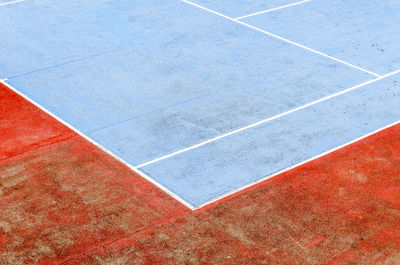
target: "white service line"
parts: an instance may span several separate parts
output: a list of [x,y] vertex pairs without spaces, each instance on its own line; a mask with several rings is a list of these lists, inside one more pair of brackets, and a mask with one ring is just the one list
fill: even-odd
[[6,86],[13,91],[49,115],[75,132],[82,137],[103,151],[126,166],[145,179],[149,181],[166,193],[190,209],[194,211],[195,207],[181,198],[177,195],[164,186],[153,179],[146,174],[123,159],[89,137],[76,128],[65,121],[48,110],[44,107],[15,88],[11,85],[7,83],[7,79],[0,79],[0,83]]
[[[316,156],[280,171],[267,176],[256,181],[240,187],[232,191],[217,197],[197,206],[194,206],[187,202],[171,191],[147,175],[138,168],[133,166],[101,145],[90,138],[71,125],[55,115],[39,104],[6,82],[7,79],[0,79],[0,83],[6,86],[13,91],[33,104],[40,109],[66,126],[99,148],[103,151],[123,164],[145,179],[149,181],[178,201],[193,211],[201,208],[212,203],[245,189],[284,172],[311,161],[337,150],[360,140],[385,129],[400,123],[400,121],[393,123],[365,135],[352,141],[325,152]],[[335,94],[336,96],[372,83],[387,77],[400,73],[400,70],[390,73],[379,78],[371,80],[356,86]],[[218,140],[214,138],[200,144],[203,145],[209,143],[207,142]],[[168,155],[168,157],[178,154],[176,151],[175,153]],[[335,95],[331,95],[330,99]],[[296,110],[292,110],[289,112],[293,112]],[[162,159],[159,157],[158,161]],[[163,159],[167,158],[166,155]],[[257,124],[252,127],[259,125]],[[267,118],[264,122],[268,120]]]
[[9,5],[21,2],[24,2],[26,0],[18,0],[14,1],[6,2],[4,3],[0,3],[0,7],[1,6]]
[[379,132],[396,125],[400,124],[400,120],[399,120],[376,130],[344,144],[327,151],[296,164],[288,167],[280,171],[279,171],[243,186],[240,187],[227,193],[217,197],[202,204],[195,207],[194,210],[196,210],[215,202],[236,193],[262,182],[273,177],[295,168],[324,156],[345,147],[361,140]]
[[378,81],[396,74],[400,72],[400,70],[398,70],[379,77],[365,82],[352,87],[330,95],[319,99],[298,107],[294,108],[290,110],[268,118],[262,120],[244,127],[240,128],[224,134],[207,140],[197,144],[177,151],[155,159],[149,161],[136,166],[136,168],[141,168],[146,166],[180,154],[200,147],[213,142],[249,129],[263,124],[282,117],[301,110],[330,99],[341,95],[370,84],[374,83]]
[[261,11],[254,13],[239,17],[233,19],[238,20],[243,19],[245,18],[254,16],[271,12],[282,9],[293,6],[301,4],[312,1],[314,0],[306,0],[302,1],[293,3],[278,7],[262,11]]
[[372,75],[376,77],[380,77],[382,76],[378,74],[365,69],[347,62],[331,56],[319,51],[303,45],[285,38],[280,36],[261,29],[241,21],[230,17],[215,11],[202,6],[191,2],[186,0],[180,0],[183,2],[188,4],[199,8],[227,19],[235,22],[247,27],[265,34],[278,39],[309,51],[325,57],[330,59],[341,63],[351,67],[362,71]]

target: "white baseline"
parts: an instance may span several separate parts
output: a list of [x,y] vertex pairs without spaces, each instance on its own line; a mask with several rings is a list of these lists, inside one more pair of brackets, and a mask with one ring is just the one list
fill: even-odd
[[242,186],[236,189],[224,194],[217,197],[195,207],[194,210],[196,210],[215,202],[229,196],[262,182],[273,177],[295,168],[302,165],[331,153],[361,140],[379,132],[396,125],[400,124],[400,120],[368,133],[362,136],[344,144],[336,147],[332,149],[310,158],[306,160],[296,164],[288,167],[282,170],[266,176],[260,179],[250,183]]
[[250,14],[235,18],[235,20],[245,19],[243,18],[245,18],[254,16],[271,12],[275,11],[289,7],[290,7],[301,4],[312,1],[313,0],[306,0],[302,1],[293,3],[278,7],[269,9],[267,10],[257,12]]

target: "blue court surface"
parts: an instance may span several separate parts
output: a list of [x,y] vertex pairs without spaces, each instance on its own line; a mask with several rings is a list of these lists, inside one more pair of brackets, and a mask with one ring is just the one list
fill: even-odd
[[256,0],[252,1],[236,0],[73,0],[69,1],[27,0],[13,3],[0,0],[0,54],[0,77],[11,86],[87,136],[193,209],[197,208],[291,167],[351,142],[400,120],[400,2],[396,0],[305,0]]

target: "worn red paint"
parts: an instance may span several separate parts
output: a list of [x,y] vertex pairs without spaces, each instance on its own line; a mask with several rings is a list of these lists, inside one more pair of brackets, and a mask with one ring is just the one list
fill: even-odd
[[394,197],[389,196],[381,190],[396,190],[400,185],[400,126],[395,126],[336,152],[280,175],[259,185],[252,189],[230,198],[207,209],[193,213],[168,224],[152,227],[101,247],[83,256],[70,260],[67,264],[104,264],[122,261],[122,264],[368,264],[400,264],[400,210],[397,205],[399,194],[391,192]]
[[61,124],[57,122],[51,117],[0,83],[0,160],[1,160],[46,146],[64,140],[76,134]]
[[316,235],[315,237],[310,240],[312,241],[310,241],[304,245],[307,248],[312,248],[319,245],[320,244],[326,239],[326,237],[321,235]]
[[57,264],[61,262],[65,264],[400,264],[400,124],[333,153],[282,174],[198,211],[191,212],[167,195],[83,139],[78,136],[58,141],[47,147],[38,149],[0,162],[0,258],[0,264]]
[[8,136],[0,135],[0,146],[4,147],[1,154],[0,169],[0,264],[55,264],[90,250],[95,247],[139,231],[153,224],[165,222],[170,218],[187,214],[189,210],[150,183],[134,173],[129,169],[59,123],[5,87],[1,87],[1,101],[9,106],[1,105],[2,131]]
[[80,137],[75,137],[39,151],[0,163],[0,173],[1,177],[0,188],[1,195],[0,200],[0,235],[7,237],[8,241],[3,247],[0,256],[17,262],[53,264],[90,250],[94,247],[120,238],[143,229],[151,225],[162,222],[173,216],[180,216],[189,212],[185,207],[92,145]]

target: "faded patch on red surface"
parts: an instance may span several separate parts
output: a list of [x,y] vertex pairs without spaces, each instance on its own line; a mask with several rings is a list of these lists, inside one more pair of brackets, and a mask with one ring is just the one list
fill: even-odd
[[396,126],[322,158],[285,173],[224,201],[181,218],[166,225],[156,226],[103,246],[94,250],[88,255],[69,260],[68,264],[400,264],[400,211],[395,203],[400,194],[394,193],[394,198],[382,195],[380,190],[399,186],[400,176],[399,160],[400,156],[400,126]]
[[74,133],[63,125],[57,122],[51,117],[0,83],[0,160],[4,159],[30,151],[55,143],[75,135]]
[[89,250],[95,246],[118,239],[152,225],[189,212],[186,208],[170,197],[98,149],[81,138],[77,137],[29,155],[0,164],[0,238],[7,241],[0,252],[0,263],[12,264],[31,263],[52,264]]
[[304,245],[307,248],[312,248],[319,245],[320,244],[324,241],[326,237],[325,236],[315,235],[309,242]]
[[113,241],[157,223],[162,223],[173,217],[187,214],[189,210],[147,181],[135,174],[129,169],[94,146],[4,86],[0,86],[0,148],[0,264],[56,264],[90,250],[96,246]]
[[[27,144],[21,148],[11,146],[11,155],[29,152],[0,162],[0,264],[127,264],[400,264],[400,124],[317,160],[308,163],[195,212],[191,212],[166,194],[78,136],[53,142],[46,148],[32,148],[28,141],[20,141]],[[29,127],[30,122],[37,125],[14,137],[24,139],[30,133],[35,134],[44,126],[63,129],[61,125],[43,124],[43,121],[28,121],[20,123]],[[10,116],[2,128],[13,132],[13,119]],[[51,138],[51,133],[38,142],[40,147]],[[0,136],[0,146],[9,144],[8,139]],[[15,115],[16,124],[20,116]]]

